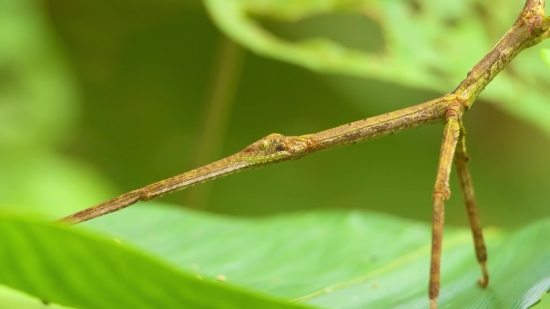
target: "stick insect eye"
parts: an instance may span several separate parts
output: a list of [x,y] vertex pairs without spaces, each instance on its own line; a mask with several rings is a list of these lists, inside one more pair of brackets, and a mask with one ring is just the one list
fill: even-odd
[[260,151],[266,150],[269,146],[269,142],[267,140],[263,140],[258,147]]

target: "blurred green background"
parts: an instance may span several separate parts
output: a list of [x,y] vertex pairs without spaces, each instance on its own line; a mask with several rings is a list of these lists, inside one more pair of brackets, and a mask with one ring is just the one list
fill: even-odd
[[[49,218],[56,218],[93,205],[115,196],[240,151],[249,144],[270,133],[298,135],[320,131],[349,122],[420,103],[440,96],[443,92],[421,90],[408,84],[332,74],[319,74],[295,65],[259,56],[236,45],[217,29],[200,2],[167,0],[160,1],[0,0],[0,208],[41,213]],[[443,126],[433,125],[370,142],[319,153],[303,159],[231,176],[162,198],[174,204],[230,215],[255,216],[281,212],[331,208],[368,209],[426,222],[431,220],[431,199]],[[516,227],[550,214],[550,183],[547,176],[550,172],[550,135],[535,125],[501,110],[498,103],[480,100],[465,117],[472,172],[483,226]],[[362,15],[323,14],[293,23],[263,19],[261,24],[276,35],[291,40],[314,36],[328,37],[346,46],[367,51],[379,51],[386,42],[377,21]],[[453,225],[468,225],[455,175],[451,175],[453,197],[447,202],[446,223]],[[494,44],[507,28],[497,28],[489,36]],[[437,70],[443,72],[459,60],[448,59]],[[540,79],[532,78],[533,87],[547,87]],[[518,12],[518,6],[502,7],[502,11]],[[528,56],[538,55],[537,49],[550,46],[546,41]],[[521,73],[529,68],[519,67],[509,74]],[[491,91],[506,93],[510,88],[502,87]],[[469,69],[461,66],[464,77]]]
[[[5,208],[39,211],[53,218],[87,207],[125,192],[180,173],[204,163],[235,153],[269,133],[299,135],[323,130],[352,121],[420,103],[443,94],[373,79],[319,74],[294,65],[262,57],[232,44],[215,26],[199,1],[162,1],[0,0],[0,204]],[[443,126],[433,125],[365,143],[319,153],[300,160],[231,176],[166,197],[164,201],[219,213],[252,216],[279,212],[329,208],[363,208],[423,221],[431,221],[431,198]],[[550,214],[549,137],[536,127],[501,111],[497,105],[480,100],[465,117],[472,172],[483,224],[504,227],[519,226]],[[262,24],[275,34],[292,40],[309,35],[326,36],[358,49],[375,50],[385,41],[377,23],[365,16],[325,15],[294,23],[263,19]],[[447,204],[447,224],[467,225],[457,178],[452,175],[452,199]],[[204,133],[206,118],[218,110],[218,120],[212,131]],[[223,93],[220,107],[212,107],[213,96]],[[464,77],[470,67],[463,67]]]

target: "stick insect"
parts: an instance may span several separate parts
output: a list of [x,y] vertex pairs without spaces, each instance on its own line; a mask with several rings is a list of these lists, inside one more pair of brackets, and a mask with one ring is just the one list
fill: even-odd
[[466,78],[451,92],[433,100],[414,106],[350,123],[316,133],[297,136],[284,136],[280,134],[271,134],[248,146],[240,152],[215,162],[121,195],[110,200],[60,219],[61,223],[74,224],[89,220],[127,207],[139,201],[148,201],[194,185],[246,170],[262,167],[285,161],[299,159],[309,154],[319,151],[370,140],[424,125],[439,123],[444,124],[443,138],[433,194],[433,212],[430,271],[428,292],[430,308],[435,309],[440,289],[440,271],[444,217],[444,201],[450,197],[449,178],[453,162],[456,167],[474,243],[476,257],[481,269],[481,277],[477,283],[482,287],[486,287],[490,281],[487,266],[487,253],[477,209],[471,177],[467,167],[468,157],[466,150],[465,131],[462,122],[462,117],[471,107],[481,92],[493,79],[509,63],[523,50],[539,43],[550,36],[550,17],[545,17],[545,0],[527,0],[523,9],[515,23],[490,52],[469,71]]

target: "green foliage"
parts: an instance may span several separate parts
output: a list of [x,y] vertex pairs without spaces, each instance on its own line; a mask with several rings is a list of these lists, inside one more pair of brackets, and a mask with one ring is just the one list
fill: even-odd
[[[62,141],[68,137],[75,123],[77,96],[74,85],[74,79],[66,63],[57,50],[48,24],[41,13],[38,5],[31,5],[23,1],[0,1],[0,75],[0,143],[1,147],[36,147],[40,145],[50,145]],[[46,140],[43,133],[46,129],[49,133]]]
[[550,49],[542,49],[541,52],[541,56],[544,62],[550,67]]
[[[379,79],[412,87],[432,90],[443,93],[451,92],[465,76],[469,69],[485,55],[512,24],[525,1],[516,0],[515,10],[495,10],[489,2],[476,0],[445,2],[434,0],[405,1],[371,0],[317,0],[301,1],[299,5],[294,1],[260,0],[208,0],[204,2],[213,20],[223,32],[249,49],[261,55],[285,61],[323,73],[340,73],[355,76]],[[492,82],[480,97],[491,101],[511,114],[536,125],[550,135],[550,105],[546,104],[550,92],[550,76],[539,65],[532,51],[526,51]],[[295,41],[286,40],[271,33],[261,26],[257,19],[277,19],[288,23],[330,13],[364,16],[375,21],[382,31],[384,45],[373,51],[367,51],[343,45],[321,36]]]
[[[57,216],[75,209],[74,205],[86,200],[91,204],[99,196],[108,197],[112,194],[103,178],[86,164],[55,152],[54,148],[64,144],[73,135],[77,121],[79,95],[76,86],[76,81],[63,55],[60,51],[46,16],[42,14],[40,2],[18,1],[0,1],[0,75],[0,164],[0,185],[1,205],[17,208],[23,205],[34,206],[35,210]],[[64,188],[64,193],[59,192],[55,188]]]
[[[250,294],[238,286],[254,291],[323,308],[423,308],[427,306],[426,289],[429,261],[430,226],[426,224],[397,218],[373,212],[351,211],[323,211],[282,215],[252,219],[225,217],[153,204],[135,207],[86,223],[87,227],[110,235],[110,240],[82,232],[78,227],[68,229],[34,221],[5,217],[1,219],[0,261],[1,283],[43,299],[83,308],[141,308],[199,308],[290,308],[299,307]],[[487,229],[485,234],[490,253],[491,286],[485,291],[474,283],[481,273],[474,257],[470,231],[465,228],[446,228],[442,274],[443,287],[440,304],[444,308],[526,308],[538,301],[543,293],[549,289],[550,247],[547,236],[550,232],[550,220],[542,220],[515,231]],[[220,276],[226,278],[226,282],[216,282]]]
[[307,308],[303,306],[288,304],[244,291],[229,284],[205,280],[177,270],[143,253],[108,239],[81,232],[77,229],[56,226],[38,221],[2,216],[0,220],[0,270],[1,274],[0,283],[27,293],[46,301],[81,308],[107,309],[112,308],[247,308]]
[[[195,166],[186,163],[195,142],[200,113],[218,33],[196,1],[60,1],[3,0],[0,9],[0,207],[45,213],[52,219]],[[319,212],[242,220],[152,206],[127,210],[87,224],[112,235],[108,239],[27,219],[0,218],[0,282],[16,290],[0,287],[0,308],[32,309],[45,308],[41,301],[20,293],[86,309],[94,302],[105,302],[101,309],[143,299],[161,287],[178,294],[153,300],[162,306],[181,294],[181,286],[196,290],[212,309],[213,295],[222,295],[233,303],[261,301],[259,307],[275,306],[292,307],[270,297],[292,299],[347,281],[345,286],[308,299],[309,304],[332,308],[334,303],[350,305],[391,300],[424,307],[426,299],[429,236],[428,225],[367,212]],[[489,2],[463,1],[444,2],[402,1],[347,1],[336,7],[332,1],[251,1],[207,1],[207,9],[226,33],[254,52],[320,71],[370,78],[357,80],[339,76],[321,79],[315,74],[248,55],[223,153],[227,156],[267,133],[305,134],[433,98],[435,94],[411,89],[450,91],[474,63],[490,49],[512,23],[523,2],[510,0],[498,10],[488,10]],[[440,127],[430,127],[371,143],[319,154],[304,161],[220,180],[211,195],[214,211],[243,214],[274,213],[282,210],[333,207],[376,209],[405,217],[429,219],[429,196],[435,173]],[[526,121],[526,125],[503,117],[494,110],[477,107],[468,116],[469,148],[473,153],[472,168],[484,224],[518,224],[548,215],[548,147],[540,147],[548,142],[528,127],[548,128],[548,73],[533,50],[524,51],[481,95]],[[467,229],[448,229],[443,267],[442,304],[485,308],[484,303],[523,308],[535,302],[548,287],[547,223],[541,220],[518,231],[488,229],[489,265],[493,277],[489,289],[482,291],[473,283],[479,275]],[[314,31],[300,33],[311,39],[294,42],[277,37],[257,25],[279,20],[274,29],[290,37],[303,30],[294,20],[312,21]],[[448,221],[466,225],[457,187],[447,209]],[[379,25],[381,36],[360,30],[339,28],[353,17]],[[342,37],[365,38],[365,47],[351,47],[324,37],[332,30]],[[226,283],[216,283],[218,274],[227,277]],[[255,296],[246,291],[260,292],[270,296]],[[117,256],[129,261],[121,265]],[[185,192],[172,198],[181,200]],[[117,189],[107,177],[120,185]]]

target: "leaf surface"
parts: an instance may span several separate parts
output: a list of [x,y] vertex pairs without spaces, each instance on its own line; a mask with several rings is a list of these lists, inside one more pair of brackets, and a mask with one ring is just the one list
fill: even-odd
[[21,291],[45,301],[78,308],[95,308],[99,309],[120,308],[218,308],[222,309],[253,308],[275,308],[286,309],[307,307],[272,299],[237,288],[228,283],[208,281],[176,269],[148,255],[123,245],[112,239],[101,238],[78,230],[37,221],[7,216],[0,216],[0,284]]
[[[124,243],[128,242],[156,255],[185,270],[210,278],[225,278],[229,282],[275,296],[327,308],[426,308],[430,244],[430,225],[388,216],[373,212],[351,211],[324,211],[281,215],[262,218],[248,219],[225,217],[179,209],[148,205],[133,208],[91,221],[87,225],[115,236]],[[464,228],[445,228],[444,251],[442,266],[442,289],[440,299],[441,308],[526,308],[537,302],[543,293],[550,288],[550,220],[545,219],[515,231],[504,231],[493,228],[485,229],[485,235],[488,245],[491,282],[487,289],[481,289],[475,283],[481,273],[475,260],[470,232]]]

